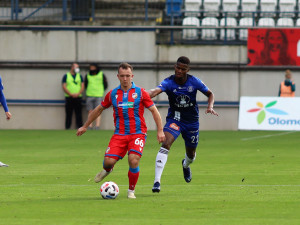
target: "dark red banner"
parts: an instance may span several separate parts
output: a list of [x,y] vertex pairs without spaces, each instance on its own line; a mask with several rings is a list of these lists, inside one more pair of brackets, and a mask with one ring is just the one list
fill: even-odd
[[[248,65],[252,66],[253,65],[300,65],[300,29],[248,29]],[[297,45],[299,45],[299,51],[298,49]]]

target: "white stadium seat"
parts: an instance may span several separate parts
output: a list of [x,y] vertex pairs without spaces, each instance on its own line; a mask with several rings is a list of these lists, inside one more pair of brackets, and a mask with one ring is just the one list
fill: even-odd
[[260,4],[261,8],[261,13],[262,13],[261,15],[265,17],[272,17],[276,15],[275,13],[276,9],[276,4],[277,0],[261,0]]
[[[199,31],[198,29],[183,29],[183,39],[188,40],[193,40],[198,39],[198,35]],[[200,22],[198,18],[196,17],[187,17],[183,19],[183,26],[191,26],[198,27],[200,26]]]
[[277,26],[280,27],[293,27],[294,25],[293,19],[291,18],[279,18],[277,22]]
[[224,12],[228,12],[227,15],[228,16],[235,16],[239,15],[237,14],[239,2],[239,0],[223,0],[223,10]]
[[279,3],[280,16],[283,17],[292,17],[296,14],[294,13],[293,12],[295,11],[296,1],[297,0],[280,0]]
[[[220,26],[225,26],[225,23],[227,27],[235,27],[237,26],[237,22],[235,18],[233,18],[227,17],[227,21],[226,18],[222,18],[220,21]],[[226,40],[234,40],[236,39],[235,34],[235,29],[227,29],[226,32]],[[220,34],[220,39],[223,40],[225,39],[225,29],[221,29]]]
[[[253,25],[253,18],[251,18],[243,17],[245,18],[241,18],[239,22],[239,26],[242,28],[243,27],[251,27],[255,25],[254,23]],[[248,29],[239,29],[239,39],[242,40],[247,40],[248,38]]]
[[185,16],[200,16],[200,13],[199,12],[195,12],[195,11],[199,11],[202,3],[202,0],[185,0]]
[[[201,36],[202,39],[205,40],[216,40],[217,38],[217,29],[202,29]],[[218,22],[217,18],[213,17],[207,17],[202,20],[202,25],[203,27],[207,26],[218,27]]]
[[260,18],[258,22],[258,26],[261,27],[275,27],[275,22],[273,18]]
[[204,11],[208,11],[203,15],[208,16],[218,16],[219,14],[220,0],[204,0],[203,4],[204,8]]
[[300,19],[299,17],[296,21],[295,26],[300,27]]
[[248,12],[255,12],[257,11],[258,1],[259,0],[242,0],[241,7],[243,16],[251,16],[254,14],[250,13],[245,13]]

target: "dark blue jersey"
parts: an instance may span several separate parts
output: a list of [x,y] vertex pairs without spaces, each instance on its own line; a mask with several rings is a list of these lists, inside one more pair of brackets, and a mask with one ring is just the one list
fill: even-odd
[[207,93],[208,89],[206,85],[198,78],[188,74],[187,77],[187,81],[182,85],[177,84],[174,79],[176,75],[172,75],[164,80],[158,87],[159,88],[168,95],[169,103],[169,108],[167,118],[171,118],[184,123],[188,123],[198,121],[199,117],[199,113],[198,106],[196,100],[197,91],[199,90],[203,93]]
[[8,112],[9,111],[7,105],[5,97],[2,90],[3,90],[2,80],[0,76],[0,102],[3,107],[5,112]]

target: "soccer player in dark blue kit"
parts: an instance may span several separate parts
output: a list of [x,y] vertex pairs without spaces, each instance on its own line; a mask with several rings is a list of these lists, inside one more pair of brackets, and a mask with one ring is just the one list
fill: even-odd
[[169,103],[169,108],[165,126],[164,127],[164,131],[166,139],[163,143],[156,157],[155,176],[154,185],[152,189],[153,192],[160,192],[161,177],[165,164],[166,164],[169,151],[173,143],[181,133],[185,142],[186,152],[185,157],[182,161],[183,172],[185,181],[188,183],[192,180],[192,173],[189,165],[195,160],[196,154],[196,148],[198,144],[199,130],[199,112],[196,100],[197,91],[201,92],[208,97],[208,104],[205,114],[209,113],[218,116],[217,112],[215,112],[213,108],[214,102],[214,95],[202,81],[198,78],[189,74],[188,75],[190,60],[186,56],[179,57],[175,66],[175,74],[168,77],[158,86],[156,88],[149,91],[151,99],[164,91],[168,95]]
[[[1,76],[0,77],[0,102],[4,109],[6,116],[6,117],[8,121],[11,117],[11,114],[8,109],[5,97],[3,93],[3,88]],[[1,162],[0,163],[0,167],[8,167],[8,165]]]

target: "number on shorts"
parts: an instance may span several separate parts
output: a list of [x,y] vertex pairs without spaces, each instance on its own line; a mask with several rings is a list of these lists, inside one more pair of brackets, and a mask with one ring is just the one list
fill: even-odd
[[135,144],[140,146],[141,147],[145,146],[144,145],[144,143],[142,139],[138,138],[135,140]]
[[198,143],[198,135],[196,136],[191,136],[192,141],[190,142],[193,143]]

